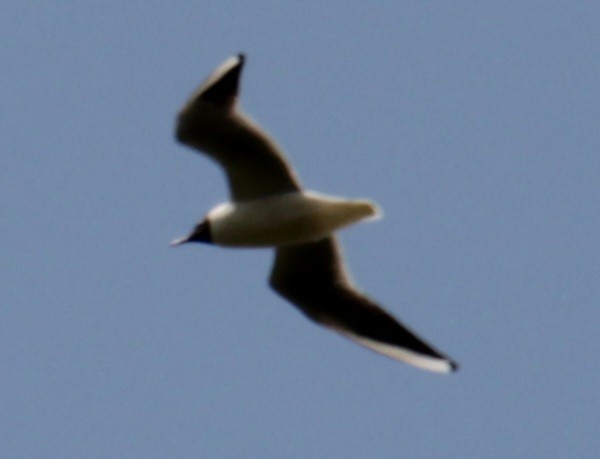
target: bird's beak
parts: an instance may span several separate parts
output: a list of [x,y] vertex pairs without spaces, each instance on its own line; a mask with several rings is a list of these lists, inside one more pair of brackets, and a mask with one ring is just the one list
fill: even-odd
[[175,247],[185,243],[189,242],[189,236],[185,236],[173,240],[170,244],[171,247]]

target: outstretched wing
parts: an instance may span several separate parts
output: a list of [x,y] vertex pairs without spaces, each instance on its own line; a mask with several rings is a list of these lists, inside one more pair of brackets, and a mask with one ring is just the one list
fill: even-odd
[[218,162],[224,169],[228,179],[232,201],[243,201],[301,189],[300,183],[281,150],[266,132],[240,111],[238,105],[239,81],[245,58],[241,54],[227,60],[220,66],[202,83],[179,113],[176,129],[176,136],[179,141],[203,152]]
[[291,302],[310,318],[318,323],[334,330],[356,342],[386,356],[432,371],[449,372],[457,369],[457,364],[421,339],[381,308],[354,288],[347,275],[336,239],[333,236],[316,242],[298,245],[284,246],[277,248],[275,261],[269,283],[278,293]]

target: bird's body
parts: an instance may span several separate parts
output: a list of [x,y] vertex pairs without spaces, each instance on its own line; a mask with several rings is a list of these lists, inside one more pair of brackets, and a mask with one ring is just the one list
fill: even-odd
[[326,237],[335,231],[366,218],[378,216],[376,205],[366,200],[349,200],[320,195],[310,192],[290,192],[242,202],[226,202],[216,207],[208,213],[207,218],[210,223],[214,243],[218,245],[237,247],[268,247],[302,243],[315,241]]
[[282,151],[267,133],[238,109],[239,81],[244,62],[243,54],[227,60],[209,76],[185,105],[179,115],[176,132],[179,141],[205,153],[224,168],[229,185],[232,200],[213,208],[188,236],[174,241],[174,245],[195,241],[233,247],[273,247],[277,250],[269,284],[311,319],[374,351],[428,370],[448,373],[458,368],[454,362],[426,343],[355,288],[345,269],[335,231],[379,214],[376,205],[368,200],[338,198],[305,191]]

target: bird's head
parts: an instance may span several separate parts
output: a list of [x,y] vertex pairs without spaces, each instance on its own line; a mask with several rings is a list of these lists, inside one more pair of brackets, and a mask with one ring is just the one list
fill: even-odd
[[206,219],[196,225],[194,229],[189,235],[176,239],[171,242],[171,246],[177,246],[185,243],[192,242],[213,243],[209,220]]

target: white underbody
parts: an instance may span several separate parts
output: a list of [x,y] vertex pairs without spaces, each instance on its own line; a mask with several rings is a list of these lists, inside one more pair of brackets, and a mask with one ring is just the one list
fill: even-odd
[[322,195],[311,192],[292,192],[244,202],[228,202],[215,207],[207,216],[210,223],[212,242],[219,245],[237,247],[260,247],[277,246],[310,242],[326,237],[335,231],[364,219],[377,217],[379,213],[377,206],[369,200],[352,200]]

